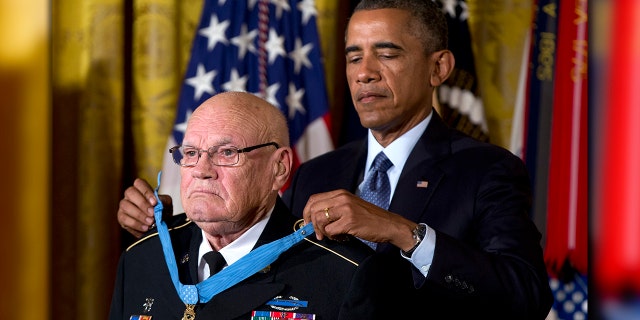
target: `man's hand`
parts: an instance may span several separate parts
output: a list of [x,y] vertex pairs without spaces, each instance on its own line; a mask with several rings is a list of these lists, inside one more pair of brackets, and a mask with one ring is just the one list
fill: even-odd
[[[124,193],[124,198],[120,201],[117,216],[118,221],[121,226],[138,239],[154,224],[154,207],[157,203],[154,194],[153,188],[144,180],[137,178],[132,186],[126,189]],[[172,200],[170,196],[166,195],[159,195],[164,207],[163,215],[172,214]]]
[[379,243],[388,242],[405,251],[410,250],[415,244],[412,231],[418,224],[372,204],[345,190],[336,190],[329,192],[316,194],[310,197],[303,211],[303,217],[306,223],[312,222],[316,233],[316,237],[320,240],[325,236],[332,239],[337,238],[344,233],[366,240]]

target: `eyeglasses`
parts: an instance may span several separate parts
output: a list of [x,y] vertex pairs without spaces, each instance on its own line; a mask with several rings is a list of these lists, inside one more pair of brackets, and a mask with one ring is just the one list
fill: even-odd
[[173,161],[177,164],[183,167],[192,167],[196,166],[202,153],[207,153],[212,164],[219,166],[235,166],[239,161],[240,153],[250,152],[256,149],[268,146],[274,146],[277,150],[280,146],[274,142],[270,142],[240,149],[230,146],[213,146],[205,150],[189,146],[178,146],[172,147],[169,151],[172,155]]

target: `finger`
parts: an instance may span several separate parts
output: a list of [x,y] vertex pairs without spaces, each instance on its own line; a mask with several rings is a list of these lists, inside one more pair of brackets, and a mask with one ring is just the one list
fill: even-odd
[[122,227],[133,235],[139,237],[145,232],[149,229],[149,225],[147,224],[145,219],[146,217],[139,209],[128,201],[129,200],[121,199],[119,209],[117,213],[118,221]]
[[[138,219],[142,222],[143,221],[150,225],[154,222],[153,213],[154,204],[151,203],[145,192],[149,192],[144,188],[140,189],[140,185],[136,186],[134,182],[134,185],[126,189],[125,192],[124,200],[128,200],[134,207],[127,211],[134,215],[133,217]],[[141,181],[147,183],[140,179],[136,179],[136,182]],[[138,215],[138,213],[142,214],[144,217]],[[157,202],[154,197],[154,203]]]
[[325,202],[324,207],[318,205],[318,208],[322,208],[312,213],[312,218],[317,229],[317,233],[323,237],[318,238],[320,240],[325,236],[331,239],[335,239],[335,237],[338,234],[334,232],[330,232],[329,228],[338,220],[339,220],[339,216],[337,216],[335,210],[326,203]]
[[331,216],[331,209],[336,203],[336,196],[345,192],[344,190],[335,190],[331,191],[312,195],[309,199],[303,211],[303,217],[307,223],[312,221],[316,233],[316,237],[318,240],[322,240],[324,236],[331,237],[325,230],[326,226],[335,220],[335,218]]
[[[140,232],[145,232],[148,228],[154,221],[152,215],[150,218],[148,215],[145,208],[140,208],[135,202],[131,201],[131,197],[126,197],[120,201],[117,215],[118,221],[123,227],[128,227]],[[143,201],[145,204],[147,203]]]
[[312,202],[312,198],[310,198],[304,208],[302,216],[305,224],[312,222],[311,211]]
[[148,182],[142,179],[139,178],[135,179],[135,180],[133,185],[144,198],[148,201],[151,206],[155,206],[157,203],[157,201],[154,194],[154,189],[150,186]]
[[335,191],[328,192],[320,193],[310,196],[303,210],[303,218],[306,224],[311,221],[311,217],[313,213],[326,207],[325,205],[331,205],[331,200]]
[[322,240],[324,236],[323,231],[324,233],[324,231],[319,220],[318,221],[317,215],[313,214],[309,211],[309,222],[313,223],[314,230],[316,237],[317,240]]
[[319,218],[320,215],[317,214],[317,212],[310,212],[309,210],[308,215],[309,219],[308,221],[313,224],[314,230],[316,237],[316,239],[321,240],[324,238],[324,230],[323,223],[322,219]]
[[311,222],[315,231],[316,235],[316,239],[321,240],[324,238],[324,225],[325,221],[321,218],[324,217],[324,210],[319,208],[318,201],[318,196],[313,197],[315,198],[310,198],[303,212],[303,217],[305,217],[305,222],[307,223]]

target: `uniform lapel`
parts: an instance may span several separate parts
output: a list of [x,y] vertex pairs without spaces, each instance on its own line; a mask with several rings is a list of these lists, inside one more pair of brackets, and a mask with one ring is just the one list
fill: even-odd
[[[201,231],[195,223],[191,223],[185,227],[185,232],[171,232],[171,240],[175,256],[180,281],[185,284],[194,284],[198,282],[197,270],[198,264],[198,252],[202,237]],[[164,257],[163,252],[161,257]]]
[[268,222],[258,240],[254,248],[279,239],[294,232],[293,228],[296,222],[296,218],[290,214],[286,206],[279,196],[278,196],[274,209]]

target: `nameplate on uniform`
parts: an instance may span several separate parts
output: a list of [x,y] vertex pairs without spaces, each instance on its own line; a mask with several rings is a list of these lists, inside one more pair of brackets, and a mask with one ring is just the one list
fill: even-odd
[[304,319],[315,320],[316,318],[315,314],[307,314],[290,312],[274,311],[252,311],[251,320],[273,320],[277,319],[282,320],[302,320]]

